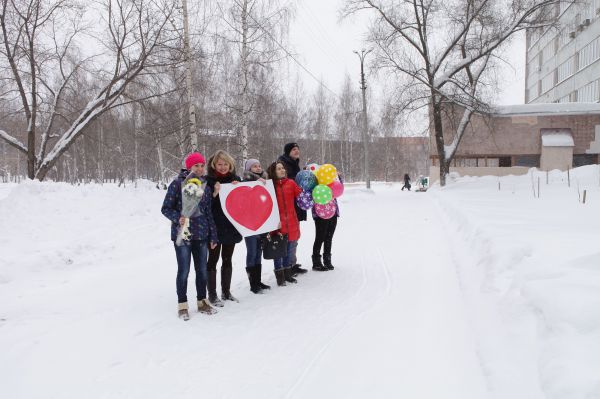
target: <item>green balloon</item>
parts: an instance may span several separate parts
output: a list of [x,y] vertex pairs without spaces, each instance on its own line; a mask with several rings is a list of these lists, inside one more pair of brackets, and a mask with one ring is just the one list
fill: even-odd
[[333,198],[333,194],[331,188],[325,185],[319,184],[313,189],[312,194],[314,202],[318,204],[324,205],[330,202]]

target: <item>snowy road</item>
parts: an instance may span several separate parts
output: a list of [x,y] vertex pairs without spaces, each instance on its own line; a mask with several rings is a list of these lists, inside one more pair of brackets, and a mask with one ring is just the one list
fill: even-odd
[[[174,261],[165,222],[158,213],[160,197],[152,192],[151,203],[137,214],[126,208],[115,214],[102,209],[87,215],[85,233],[45,238],[50,241],[36,249],[39,256],[19,254],[9,260],[31,262],[30,274],[3,276],[7,282],[0,297],[3,304],[0,338],[3,354],[0,364],[4,390],[11,393],[10,398],[59,398],[92,397],[106,398],[165,397],[272,398],[396,396],[428,398],[486,398],[486,382],[479,363],[451,257],[444,245],[440,230],[434,226],[432,212],[436,211],[427,196],[383,188],[375,195],[349,190],[342,204],[342,215],[334,243],[335,271],[302,275],[297,286],[276,288],[269,264],[264,274],[274,288],[265,295],[257,296],[248,291],[242,264],[245,246],[236,248],[234,290],[242,302],[227,305],[215,318],[194,313],[187,324],[175,318]],[[58,202],[38,210],[51,216],[43,234],[71,223],[72,211]],[[299,253],[304,264],[308,264],[314,229],[311,221],[304,223]],[[48,259],[49,271],[39,262]]]
[[[148,187],[128,188],[29,183],[13,188],[0,202],[0,351],[0,391],[3,397],[18,398],[321,398],[358,398],[373,397],[493,399],[576,398],[563,388],[584,387],[589,392],[595,389],[593,372],[584,386],[573,379],[547,379],[563,365],[554,360],[563,346],[543,346],[544,330],[538,333],[534,313],[499,315],[503,311],[526,308],[502,307],[481,296],[479,265],[464,252],[474,243],[459,240],[480,231],[465,229],[464,236],[448,239],[465,225],[460,212],[450,206],[442,217],[439,193],[401,192],[398,186],[377,186],[374,194],[350,188],[341,200],[341,213],[333,246],[334,272],[307,272],[295,286],[276,288],[270,262],[264,262],[262,279],[274,287],[263,296],[250,293],[244,270],[245,245],[235,247],[233,291],[241,303],[227,303],[215,317],[193,313],[189,322],[176,319],[175,261],[166,221],[159,212],[164,193]],[[457,188],[445,192],[444,207],[463,201],[466,206],[479,206],[482,221],[498,209],[492,200],[484,202]],[[303,222],[299,251],[300,262],[308,266],[314,232],[312,221]],[[535,258],[536,246],[513,250],[506,231],[501,242],[511,260]],[[532,230],[545,215],[536,216],[536,202],[526,212]],[[496,229],[516,223],[507,214],[497,214]],[[541,377],[556,394],[542,395],[539,368],[547,373]],[[594,281],[592,266],[580,271],[589,285]],[[484,240],[479,253],[489,257],[493,248]],[[583,342],[593,342],[598,333],[589,327]],[[503,256],[486,262],[498,269]],[[593,310],[590,300],[574,302]],[[537,356],[538,348],[549,348],[544,356]],[[515,198],[516,182],[506,199]],[[537,270],[540,281],[553,281]],[[534,299],[546,294],[536,287]],[[502,319],[516,323],[504,328]],[[581,208],[576,212],[587,212],[599,208]],[[555,318],[561,308],[550,308]],[[190,283],[189,298],[195,297]]]

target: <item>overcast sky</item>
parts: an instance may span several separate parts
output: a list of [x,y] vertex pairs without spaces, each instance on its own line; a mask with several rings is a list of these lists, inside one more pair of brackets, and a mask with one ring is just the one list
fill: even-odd
[[[368,13],[364,12],[349,20],[338,22],[338,13],[342,0],[294,0],[296,12],[290,28],[290,45],[297,54],[300,62],[319,79],[323,79],[326,85],[334,91],[338,93],[346,72],[350,73],[357,86],[359,77],[360,66],[358,58],[352,50],[360,50],[363,46],[363,41],[368,22]],[[506,57],[512,65],[503,67],[501,79],[502,83],[502,90],[498,96],[498,104],[521,104],[524,100],[524,66],[525,50],[523,37],[517,37],[506,51]],[[306,90],[312,92],[318,84],[307,72],[301,72]]]

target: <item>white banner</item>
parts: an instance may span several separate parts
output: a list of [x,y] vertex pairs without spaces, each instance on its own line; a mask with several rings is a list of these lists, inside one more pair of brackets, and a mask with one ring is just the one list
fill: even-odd
[[272,180],[267,180],[265,185],[261,181],[251,182],[246,182],[235,184],[221,184],[219,194],[221,205],[224,213],[229,220],[240,233],[244,237],[245,237],[277,230],[280,222],[279,211],[274,187]]

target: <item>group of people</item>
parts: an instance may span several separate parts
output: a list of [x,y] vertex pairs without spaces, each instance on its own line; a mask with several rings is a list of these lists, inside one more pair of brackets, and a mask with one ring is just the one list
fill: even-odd
[[[242,236],[226,216],[222,209],[219,194],[221,184],[237,184],[243,181],[260,181],[266,184],[266,179],[273,180],[280,216],[280,229],[267,234],[287,235],[287,249],[285,257],[274,259],[274,272],[278,286],[285,286],[289,283],[297,283],[296,276],[307,272],[297,261],[296,251],[300,234],[300,221],[307,221],[307,212],[297,206],[296,199],[302,191],[294,179],[300,171],[300,149],[297,143],[289,143],[284,146],[284,153],[264,171],[259,159],[248,159],[244,165],[243,179],[236,173],[235,160],[226,151],[218,150],[206,161],[203,155],[197,152],[187,155],[184,168],[169,186],[160,212],[171,221],[171,239],[174,244],[178,268],[176,282],[179,318],[189,320],[189,308],[187,298],[187,282],[193,257],[198,311],[205,314],[217,313],[215,307],[223,307],[226,301],[239,301],[231,294],[232,260],[235,246],[242,241]],[[334,270],[331,259],[332,241],[339,215],[338,203],[334,198],[335,215],[329,219],[322,219],[312,210],[316,231],[312,257],[312,269],[316,271]],[[183,245],[176,245],[178,231],[186,221],[182,214],[182,185],[190,173],[200,178],[205,188],[196,210],[189,220],[190,239]],[[246,252],[246,271],[252,293],[260,293],[270,287],[262,282],[262,245],[266,234],[245,237]],[[217,265],[221,258],[221,298],[217,293]],[[324,246],[322,260],[320,253]]]

